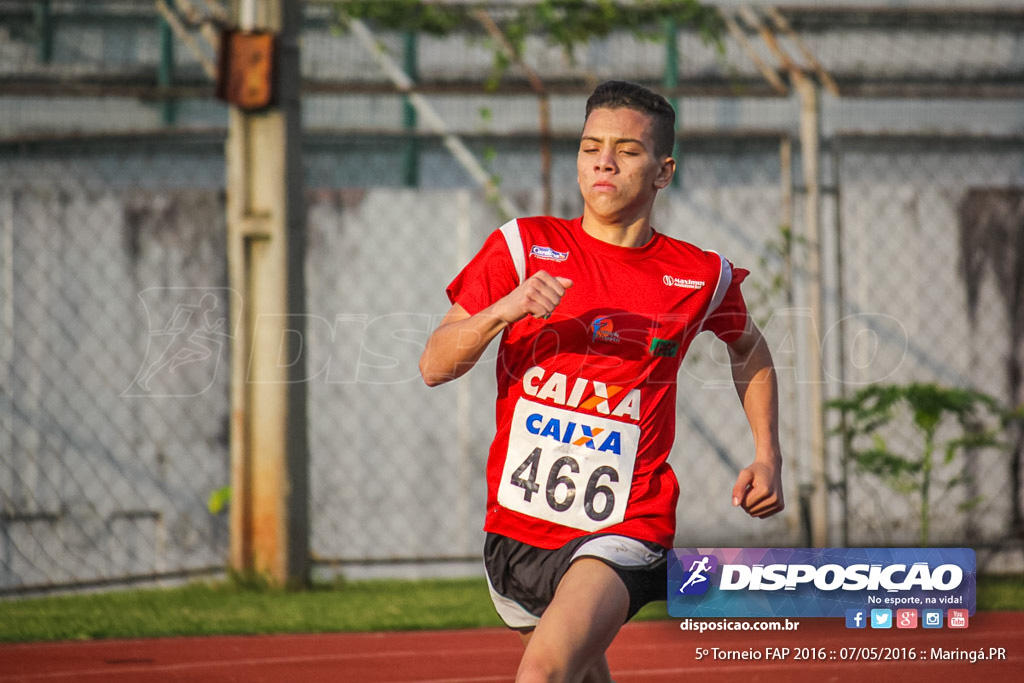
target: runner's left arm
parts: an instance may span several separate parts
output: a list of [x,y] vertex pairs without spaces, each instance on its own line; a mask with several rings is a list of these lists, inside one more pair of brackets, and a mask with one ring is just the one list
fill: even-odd
[[776,374],[770,351],[760,331],[748,316],[744,332],[728,345],[734,382],[753,434],[755,445],[754,462],[740,472],[732,491],[733,505],[742,507],[750,516],[764,518],[780,512],[784,507],[783,489],[781,476],[782,462],[778,425],[778,390]]

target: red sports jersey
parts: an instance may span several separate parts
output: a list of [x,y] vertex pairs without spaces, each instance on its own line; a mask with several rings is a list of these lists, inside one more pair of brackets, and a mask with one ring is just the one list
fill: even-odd
[[449,298],[474,315],[513,290],[520,282],[541,270],[574,281],[549,319],[524,318],[504,331],[497,359],[496,435],[492,443],[486,473],[488,488],[485,530],[551,550],[580,535],[601,531],[672,546],[679,485],[667,461],[674,437],[676,377],[684,355],[696,333],[708,328],[728,343],[743,331],[748,313],[738,286],[748,271],[734,268],[719,255],[658,233],[642,248],[625,248],[599,241],[582,230],[582,221],[537,217],[512,220],[489,237],[480,251],[447,288]]

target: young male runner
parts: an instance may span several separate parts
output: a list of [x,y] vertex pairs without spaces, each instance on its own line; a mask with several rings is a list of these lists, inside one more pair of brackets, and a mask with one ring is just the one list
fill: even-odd
[[698,331],[711,330],[728,345],[736,387],[755,439],[754,462],[740,472],[732,492],[732,504],[761,519],[783,510],[775,372],[765,341],[748,316],[739,286],[748,271],[733,268],[723,257],[658,233],[649,222],[655,196],[673,177],[674,110],[664,98],[636,84],[614,81],[601,84],[589,98],[577,162],[578,181],[584,202],[584,215],[573,220],[542,217],[516,219],[497,230],[446,290],[453,305],[427,342],[419,367],[425,382],[433,387],[467,373],[495,337],[501,337],[497,360],[496,432],[488,458],[485,564],[495,608],[508,626],[521,632],[525,647],[516,681],[611,681],[604,653],[621,626],[647,602],[666,597],[665,557],[674,540],[678,482],[667,461],[674,435],[676,378],[684,354]]

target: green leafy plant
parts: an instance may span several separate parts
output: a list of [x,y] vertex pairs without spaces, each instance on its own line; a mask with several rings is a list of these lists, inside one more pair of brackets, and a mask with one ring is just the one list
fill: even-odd
[[[721,50],[724,23],[718,11],[695,0],[637,0],[630,2],[611,0],[540,0],[515,7],[512,11],[494,11],[493,17],[517,55],[521,55],[527,36],[532,34],[542,36],[549,44],[561,47],[570,61],[575,47],[592,39],[606,37],[614,31],[624,31],[642,38],[657,39],[663,36],[665,22],[672,20],[679,26],[692,26],[705,41],[716,44]],[[336,3],[343,26],[346,17],[363,19],[393,30],[441,35],[480,27],[475,13],[487,8],[487,2],[447,4],[434,3],[423,0],[340,0]],[[495,70],[502,73],[510,64],[507,53],[494,45]]]
[[625,32],[644,40],[664,39],[666,25],[692,27],[706,43],[714,44],[720,53],[724,53],[724,20],[716,8],[704,5],[697,0],[637,0],[630,2],[611,0],[545,0],[489,12],[487,2],[442,4],[418,0],[339,0],[335,4],[338,11],[338,25],[344,29],[350,19],[361,19],[388,30],[442,36],[459,31],[471,36],[491,21],[500,35],[499,41],[490,36],[482,42],[492,51],[492,70],[484,85],[486,90],[494,91],[511,66],[522,59],[527,36],[534,35],[561,49],[567,60],[573,64],[575,49],[593,39],[606,37],[615,32]]
[[[851,460],[860,471],[877,476],[896,492],[919,495],[919,540],[922,547],[928,546],[930,538],[930,519],[933,490],[936,480],[936,466],[950,466],[960,454],[966,455],[977,449],[1003,447],[998,435],[1008,416],[994,397],[971,389],[945,387],[931,383],[914,383],[905,385],[869,385],[849,397],[830,401],[825,406],[842,414],[841,426],[833,431],[843,435],[846,450]],[[923,441],[909,453],[899,452],[883,435],[883,429],[897,421],[908,417]],[[965,474],[950,477],[945,485],[946,492],[971,481]],[[981,502],[979,497],[960,505],[963,511]]]

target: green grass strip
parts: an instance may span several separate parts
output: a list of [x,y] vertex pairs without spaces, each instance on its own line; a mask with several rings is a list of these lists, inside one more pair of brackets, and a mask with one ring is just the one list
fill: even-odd
[[[318,586],[310,590],[294,591],[220,583],[195,583],[180,588],[136,590],[0,601],[0,641],[14,642],[199,635],[290,633],[471,628],[501,625],[491,606],[485,582],[481,579],[414,581],[364,581]],[[988,577],[978,580],[978,610],[1024,610],[1024,576]],[[653,603],[640,612],[638,619],[666,618],[664,603]]]

